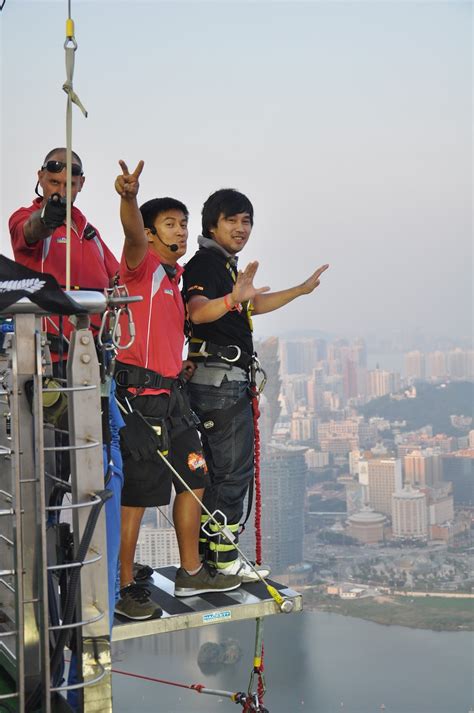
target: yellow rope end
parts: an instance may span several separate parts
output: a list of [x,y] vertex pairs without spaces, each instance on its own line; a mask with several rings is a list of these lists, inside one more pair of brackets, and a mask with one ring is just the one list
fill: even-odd
[[267,585],[267,590],[275,601],[280,605],[281,605],[283,601],[283,597],[280,594],[273,586],[269,585]]
[[256,669],[260,669],[261,665],[262,662],[261,657],[255,657],[254,660],[254,668]]
[[70,18],[69,17],[66,21],[66,37],[69,38],[73,38],[74,36],[74,21]]

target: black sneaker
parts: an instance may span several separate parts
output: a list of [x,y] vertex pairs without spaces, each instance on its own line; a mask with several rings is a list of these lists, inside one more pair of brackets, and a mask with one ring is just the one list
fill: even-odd
[[242,581],[241,577],[234,575],[223,575],[218,572],[204,563],[200,570],[196,574],[190,575],[184,568],[179,568],[176,573],[175,584],[175,596],[180,597],[185,597],[214,592],[224,592],[236,589],[241,585]]
[[144,587],[133,583],[120,590],[120,598],[115,606],[115,613],[133,620],[140,620],[153,619],[161,617],[163,612],[160,606],[151,600],[150,595],[150,591]]
[[143,582],[148,580],[152,578],[154,572],[153,568],[145,564],[133,563],[133,577],[136,582]]

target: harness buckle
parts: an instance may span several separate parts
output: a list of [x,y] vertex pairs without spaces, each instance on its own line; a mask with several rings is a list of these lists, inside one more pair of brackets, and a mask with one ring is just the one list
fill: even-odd
[[227,357],[222,354],[217,354],[220,358],[228,363],[233,363],[237,362],[240,358],[242,353],[241,348],[237,345],[230,345],[226,348],[232,348],[236,350],[236,356],[231,358]]

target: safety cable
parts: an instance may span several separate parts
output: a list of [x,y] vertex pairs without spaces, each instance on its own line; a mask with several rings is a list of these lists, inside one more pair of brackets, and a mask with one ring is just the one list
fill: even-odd
[[217,696],[230,698],[235,703],[242,705],[243,709],[243,713],[250,710],[254,713],[270,713],[267,709],[262,707],[259,702],[259,694],[226,691],[208,688],[202,684],[185,684],[150,676],[130,672],[112,668],[111,672],[117,674],[152,682],[168,685],[194,691],[197,693]]
[[74,22],[71,16],[71,0],[68,0],[68,17],[66,21],[66,38],[64,43],[66,70],[66,81],[63,85],[63,89],[67,95],[66,120],[66,234],[66,290],[70,290],[71,286],[71,275],[70,271],[71,253],[72,196],[72,104],[75,103],[79,108],[87,119],[87,112],[73,89],[74,61],[74,56],[78,46],[74,34]]

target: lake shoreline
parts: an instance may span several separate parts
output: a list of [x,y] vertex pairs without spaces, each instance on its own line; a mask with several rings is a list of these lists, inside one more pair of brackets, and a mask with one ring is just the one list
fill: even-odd
[[339,597],[329,596],[313,590],[305,590],[303,594],[303,605],[305,610],[339,614],[345,616],[349,616],[389,626],[393,625],[439,632],[463,632],[474,631],[474,610],[471,599],[464,600],[436,597],[419,599],[396,596],[365,597],[352,600],[344,600]]

